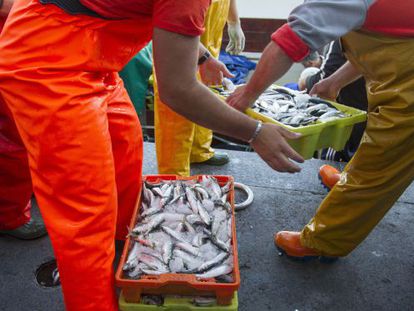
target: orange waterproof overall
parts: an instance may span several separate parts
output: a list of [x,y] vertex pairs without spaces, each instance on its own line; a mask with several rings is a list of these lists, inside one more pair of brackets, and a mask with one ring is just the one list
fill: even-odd
[[[0,38],[0,99],[6,103],[7,109],[2,108],[0,118],[7,121],[10,126],[1,128],[1,132],[17,146],[1,152],[14,166],[8,167],[6,162],[1,161],[2,185],[6,179],[12,185],[22,185],[21,198],[28,194],[30,181],[19,135],[26,149],[33,186],[56,256],[67,310],[118,310],[114,286],[113,262],[114,258],[114,239],[125,237],[135,202],[140,189],[142,162],[142,137],[140,125],[133,106],[117,73],[149,41],[152,34],[151,23],[144,17],[139,20],[107,20],[81,15],[72,16],[53,5],[42,5],[36,0],[17,0]],[[17,199],[16,193],[1,191],[0,202]],[[22,174],[16,176],[15,167],[22,169]],[[12,118],[17,126],[18,134],[14,129]]]

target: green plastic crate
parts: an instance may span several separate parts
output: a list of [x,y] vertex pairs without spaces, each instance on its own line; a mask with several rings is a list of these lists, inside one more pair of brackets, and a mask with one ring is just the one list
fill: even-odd
[[121,291],[119,299],[119,307],[120,311],[238,311],[238,297],[236,291],[231,304],[226,306],[221,306],[217,305],[206,307],[202,307],[196,306],[191,303],[191,297],[176,298],[171,296],[165,296],[164,301],[164,305],[160,306],[153,305],[149,305],[137,303],[127,303],[124,299]]
[[315,151],[324,148],[331,147],[338,151],[343,150],[343,149],[351,134],[354,124],[360,123],[366,121],[366,112],[358,109],[339,104],[334,102],[329,102],[338,109],[348,115],[347,117],[333,120],[326,122],[319,122],[310,125],[299,127],[293,127],[283,124],[261,114],[256,112],[251,109],[247,109],[246,114],[254,118],[267,123],[274,123],[284,127],[293,132],[301,133],[302,137],[296,140],[289,140],[288,142],[304,159],[308,159],[312,158]]

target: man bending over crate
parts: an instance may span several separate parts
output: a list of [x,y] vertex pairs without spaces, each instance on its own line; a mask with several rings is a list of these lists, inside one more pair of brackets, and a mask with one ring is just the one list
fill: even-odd
[[365,77],[368,93],[368,122],[361,144],[353,158],[346,167],[340,181],[331,191],[322,203],[313,219],[299,232],[282,231],[275,235],[275,245],[288,255],[299,258],[326,256],[330,257],[345,256],[353,250],[371,231],[387,212],[412,181],[414,176],[414,67],[412,51],[414,47],[414,2],[401,0],[348,0],[338,1],[307,0],[292,11],[286,24],[277,30],[272,36],[272,40],[266,48],[251,81],[228,99],[229,104],[238,109],[243,110],[252,105],[257,97],[273,82],[279,78],[289,69],[293,62],[300,62],[311,52],[340,37],[343,48],[349,61],[333,75],[315,85],[311,93],[330,99],[335,99],[340,89],[361,76]]

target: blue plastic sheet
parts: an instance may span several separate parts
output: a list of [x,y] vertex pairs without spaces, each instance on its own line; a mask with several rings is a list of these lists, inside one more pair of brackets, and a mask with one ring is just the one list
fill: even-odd
[[285,87],[289,88],[293,90],[300,91],[299,88],[299,87],[298,83],[292,82],[284,84],[284,88]]
[[250,70],[254,70],[256,68],[256,64],[244,56],[236,55],[231,55],[225,52],[226,51],[221,51],[219,56],[219,60],[225,64],[229,70],[235,77],[230,80],[235,84],[242,84],[246,83],[246,79],[248,75]]

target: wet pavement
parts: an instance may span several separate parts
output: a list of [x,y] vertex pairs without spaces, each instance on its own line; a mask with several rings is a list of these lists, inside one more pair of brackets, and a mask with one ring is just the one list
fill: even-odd
[[[273,233],[279,230],[299,230],[306,224],[326,194],[326,190],[320,185],[316,172],[323,161],[311,160],[302,165],[302,172],[294,175],[276,173],[266,166],[256,154],[229,150],[232,162],[220,168],[200,165],[195,165],[192,171],[193,175],[201,173],[223,175],[233,175],[236,181],[250,185],[255,195],[254,203],[248,208],[237,214],[238,247],[242,281],[239,293],[239,311],[292,310],[414,310],[414,260],[411,254],[414,250],[414,185],[409,188],[386,216],[363,243],[350,255],[332,264],[323,264],[317,261],[305,263],[295,262],[279,256],[273,244]],[[39,265],[54,257],[48,237],[32,241],[21,241],[1,235],[0,240],[0,311],[26,311],[64,310],[62,296],[60,287],[52,288],[42,288],[35,282],[35,271]],[[154,145],[147,143],[145,147],[144,174],[156,174],[156,163]],[[34,214],[38,218],[38,212],[35,207]],[[340,163],[334,163],[340,168]]]

